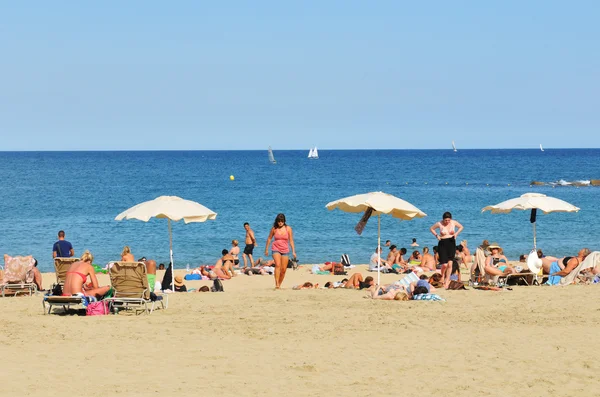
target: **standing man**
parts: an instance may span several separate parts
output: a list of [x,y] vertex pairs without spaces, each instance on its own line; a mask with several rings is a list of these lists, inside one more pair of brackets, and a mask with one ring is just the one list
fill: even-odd
[[53,248],[53,258],[60,257],[70,257],[74,256],[74,251],[73,247],[71,243],[65,240],[65,233],[62,229],[58,233],[58,241],[54,243]]
[[257,246],[254,231],[250,227],[248,222],[244,223],[244,227],[246,231],[245,242],[245,247],[243,252],[244,270],[247,266],[247,258],[248,256],[251,266],[249,267],[254,267],[254,261],[252,256],[253,252],[253,249]]

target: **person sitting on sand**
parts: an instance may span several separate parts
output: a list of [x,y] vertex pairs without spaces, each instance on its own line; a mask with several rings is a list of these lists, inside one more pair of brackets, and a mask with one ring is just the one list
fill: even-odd
[[411,255],[409,258],[408,263],[409,265],[414,266],[420,266],[422,260],[420,252],[417,250],[415,250]]
[[363,280],[362,274],[358,273],[353,273],[350,277],[344,286],[345,288],[358,289],[368,289],[374,285],[374,281],[373,277],[369,276]]
[[126,262],[135,262],[135,258],[133,254],[132,254],[129,246],[125,246],[121,254],[121,261]]
[[381,251],[380,247],[377,247],[374,253],[371,255],[369,265],[369,271],[377,271],[378,269],[379,264],[381,264],[381,266],[379,270],[383,271],[387,271],[388,267],[386,265],[386,261],[381,258]]
[[232,259],[228,259],[229,257],[228,250],[224,249],[222,251],[222,257],[218,259],[214,266],[212,270],[219,279],[231,279],[231,276],[227,270],[226,265],[232,267],[233,261]]
[[429,249],[428,247],[424,247],[423,249],[423,253],[421,257],[421,263],[420,267],[425,271],[436,271],[435,258],[429,253]]
[[[92,265],[93,260],[93,256],[87,249],[81,256],[80,260],[71,264],[66,274],[65,282],[63,288],[62,296],[70,296],[78,294],[93,297],[99,299],[105,295],[109,290],[111,286],[105,286],[99,287],[95,271]],[[86,283],[88,275],[91,281],[87,285]]]
[[502,254],[500,252],[501,247],[495,242],[488,246],[488,250],[492,253],[486,260],[485,265],[485,273],[494,276],[503,276],[508,274],[512,274],[516,272],[508,263],[508,259]]
[[389,248],[389,252],[387,256],[386,261],[387,265],[392,266],[397,262],[397,258],[399,254],[396,245],[391,245]]
[[239,267],[239,256],[240,250],[239,245],[239,241],[234,239],[233,241],[232,239],[232,246],[229,252],[233,259],[233,263],[234,267]]
[[567,275],[573,271],[580,263],[584,261],[586,257],[590,254],[590,250],[587,248],[583,248],[578,252],[577,256],[565,257],[553,263],[550,268],[550,272],[547,284],[554,285],[558,284],[561,278]]
[[296,290],[311,289],[315,289],[318,288],[319,284],[317,283],[313,285],[313,283],[309,282],[305,282],[304,284],[300,285],[296,285],[291,289]]

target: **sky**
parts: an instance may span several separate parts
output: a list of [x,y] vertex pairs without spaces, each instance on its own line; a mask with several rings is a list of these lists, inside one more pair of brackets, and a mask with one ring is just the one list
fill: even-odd
[[16,2],[1,1],[0,9],[0,150],[172,150],[305,149],[316,145],[321,149],[412,149],[449,148],[453,139],[458,148],[469,148],[600,147],[600,2],[594,1],[352,1],[115,1],[89,2],[24,0]]

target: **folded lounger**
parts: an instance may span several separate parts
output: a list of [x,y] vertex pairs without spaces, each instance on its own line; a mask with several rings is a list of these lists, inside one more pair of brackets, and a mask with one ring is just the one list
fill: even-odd
[[107,299],[111,308],[128,309],[133,309],[137,312],[142,311],[148,314],[153,312],[158,303],[162,309],[168,308],[168,296],[158,296],[154,295],[152,300],[148,283],[146,266],[143,262],[113,262],[108,271],[114,292],[114,296]]

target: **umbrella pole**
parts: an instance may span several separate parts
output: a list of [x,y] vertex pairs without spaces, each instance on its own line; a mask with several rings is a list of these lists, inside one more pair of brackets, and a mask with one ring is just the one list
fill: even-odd
[[172,234],[171,221],[172,220],[168,219],[169,240],[170,246],[170,260],[172,269],[171,277],[172,275],[172,291],[175,292],[174,281],[174,264],[173,259],[172,240]]
[[536,222],[533,222],[533,238],[534,246],[534,250],[537,250],[536,245]]
[[377,283],[378,287],[380,284],[380,275],[381,259],[381,255],[380,236],[380,214],[378,214],[378,264]]

